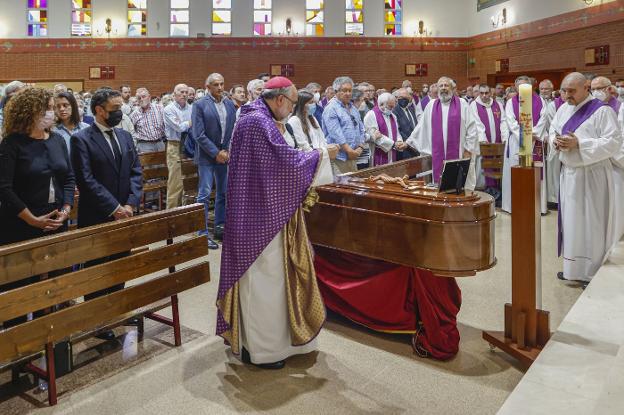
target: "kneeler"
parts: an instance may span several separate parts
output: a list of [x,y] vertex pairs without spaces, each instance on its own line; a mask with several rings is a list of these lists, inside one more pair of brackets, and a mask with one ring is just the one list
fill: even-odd
[[315,246],[315,258],[314,263],[321,292],[326,306],[331,310],[355,322],[373,330],[390,333],[413,333],[412,344],[418,355],[441,360],[448,360],[455,356],[458,351],[460,336],[457,328],[456,317],[461,305],[461,292],[454,278],[437,277],[429,271],[399,265],[327,248]]

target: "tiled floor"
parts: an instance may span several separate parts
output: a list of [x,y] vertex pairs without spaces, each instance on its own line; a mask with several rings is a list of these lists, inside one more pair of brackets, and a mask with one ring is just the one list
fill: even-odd
[[[492,353],[481,337],[481,329],[500,330],[503,325],[503,305],[510,300],[510,216],[499,213],[496,232],[497,267],[476,277],[460,280],[464,302],[459,317],[461,337],[460,353],[448,363],[418,358],[412,351],[409,336],[378,334],[359,327],[337,316],[331,316],[320,336],[319,352],[289,359],[285,370],[268,372],[245,366],[231,356],[220,339],[214,336],[216,291],[218,286],[219,252],[211,251],[209,256],[213,281],[181,295],[181,320],[191,333],[196,331],[204,334],[177,349],[171,348],[149,359],[128,367],[109,377],[96,380],[89,386],[64,394],[55,408],[39,408],[19,396],[0,395],[0,414],[33,412],[44,414],[228,414],[240,413],[311,414],[495,414],[523,375],[512,360],[501,352]],[[551,327],[556,328],[581,292],[580,288],[560,282],[554,277],[561,265],[556,256],[556,215],[552,213],[543,218],[543,308],[551,311]],[[21,411],[7,412],[18,405]]]

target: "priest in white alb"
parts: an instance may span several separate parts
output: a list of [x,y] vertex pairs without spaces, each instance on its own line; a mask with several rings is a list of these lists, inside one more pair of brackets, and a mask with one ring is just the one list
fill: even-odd
[[[509,132],[503,105],[493,99],[490,87],[484,84],[479,86],[479,97],[469,105],[476,124],[477,134],[479,143],[505,143],[509,136]],[[477,145],[476,156],[477,187],[493,188],[497,186],[496,180],[489,178],[485,178],[481,165],[480,149]]]
[[363,122],[371,147],[372,166],[377,166],[391,163],[398,160],[398,153],[404,150],[406,146],[399,132],[397,118],[393,111],[397,104],[396,98],[391,94],[386,92],[381,94],[377,100],[377,105],[365,115]]
[[[509,138],[506,145],[503,169],[503,190],[502,209],[511,214],[511,167],[519,165],[519,148],[520,126],[518,122],[519,116],[519,94],[506,102],[506,117],[509,129]],[[546,115],[547,109],[542,100],[537,94],[533,93],[532,102],[533,129],[534,149],[535,147],[533,160],[542,163],[541,182],[541,213],[546,215],[547,211],[546,168],[546,163],[543,157],[542,142],[547,138],[548,132],[548,119]],[[520,85],[527,84],[532,85],[532,79],[527,76],[519,76],[515,82],[516,89],[519,90]]]
[[623,204],[616,200],[616,186],[612,158],[620,153],[622,145],[622,136],[614,110],[600,100],[594,98],[590,93],[589,81],[579,72],[570,73],[563,81],[562,88],[566,92],[567,102],[557,112],[552,121],[548,141],[551,150],[550,157],[558,157],[562,163],[561,170],[559,217],[559,253],[563,258],[563,272],[558,275],[559,279],[580,281],[586,284],[596,273],[617,241],[616,222]]
[[432,155],[433,181],[439,184],[445,160],[455,160],[463,158],[473,158],[465,185],[467,190],[474,190],[476,183],[476,178],[474,162],[474,155],[477,151],[478,142],[476,124],[467,102],[454,94],[455,82],[447,77],[441,77],[438,82],[438,99],[432,100],[427,106],[419,123],[409,138],[406,142],[409,146],[423,154]]

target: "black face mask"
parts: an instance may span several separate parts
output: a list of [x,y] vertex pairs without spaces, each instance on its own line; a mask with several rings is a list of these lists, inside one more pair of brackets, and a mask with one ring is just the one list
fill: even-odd
[[189,104],[193,104],[194,100],[195,99],[189,98],[187,100],[188,105]]
[[123,113],[121,110],[118,110],[114,111],[108,112],[108,117],[106,120],[106,124],[111,128],[112,128],[118,125],[121,121],[123,117]]
[[399,106],[402,108],[406,108],[409,104],[409,99],[405,98],[399,98],[398,101]]

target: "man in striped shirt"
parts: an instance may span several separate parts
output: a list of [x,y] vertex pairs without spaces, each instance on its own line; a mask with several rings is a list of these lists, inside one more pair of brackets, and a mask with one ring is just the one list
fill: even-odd
[[151,96],[149,92],[146,88],[139,88],[136,92],[136,96],[139,102],[140,107],[133,112],[130,117],[135,129],[133,136],[136,143],[138,153],[161,151],[165,151],[165,145],[164,141],[165,135],[164,111],[162,106],[151,102]]

